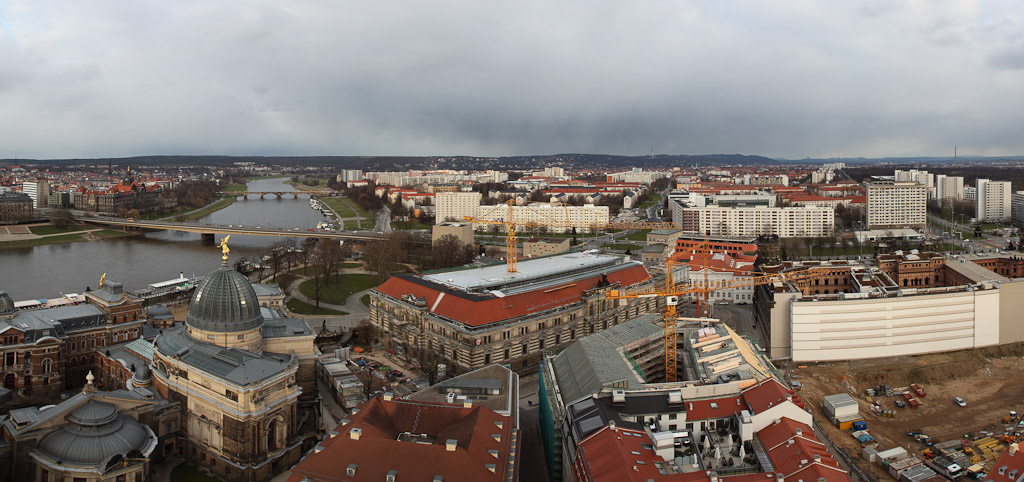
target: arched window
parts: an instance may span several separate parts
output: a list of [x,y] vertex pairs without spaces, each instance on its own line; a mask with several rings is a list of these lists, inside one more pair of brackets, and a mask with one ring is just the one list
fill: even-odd
[[48,375],[51,371],[51,361],[49,358],[45,358],[42,363],[43,369],[43,373]]

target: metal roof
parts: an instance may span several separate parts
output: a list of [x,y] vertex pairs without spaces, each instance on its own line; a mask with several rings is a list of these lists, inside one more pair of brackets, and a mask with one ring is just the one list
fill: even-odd
[[264,320],[260,308],[257,296],[251,284],[243,275],[229,268],[225,261],[221,268],[207,275],[198,285],[192,297],[186,322],[190,326],[207,331],[230,333],[254,329],[262,325]]
[[91,400],[84,405],[73,411],[67,419],[67,424],[43,437],[36,448],[37,453],[55,461],[58,465],[93,466],[104,464],[114,455],[125,455],[136,450],[146,455],[156,446],[156,436],[152,431],[128,415],[119,414],[113,404]]
[[509,273],[505,264],[494,265],[477,268],[447,271],[422,275],[423,279],[466,291],[497,289],[503,289],[504,285],[529,282],[575,270],[588,270],[597,269],[603,266],[611,266],[622,261],[620,256],[584,253],[570,253],[519,261],[516,273]]
[[645,381],[635,371],[619,350],[628,343],[645,338],[661,336],[663,329],[655,323],[661,318],[656,314],[645,314],[620,324],[579,339],[571,344],[551,361],[563,399],[567,403],[589,395],[605,386],[613,384],[618,388],[641,388]]
[[275,318],[273,319],[268,319],[264,322],[263,333],[263,338],[272,338],[311,335],[312,331],[308,325],[303,319],[293,318]]
[[288,370],[290,366],[290,357],[278,355],[256,353],[222,347],[194,340],[185,333],[184,329],[179,327],[163,334],[156,339],[156,349],[164,356],[178,359],[185,364],[226,381],[242,386],[253,384],[280,374]]

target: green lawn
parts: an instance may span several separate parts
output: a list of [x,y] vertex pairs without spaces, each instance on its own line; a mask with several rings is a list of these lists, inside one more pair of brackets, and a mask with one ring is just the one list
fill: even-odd
[[369,306],[370,304],[370,295],[368,294],[364,294],[360,299],[360,300],[365,306]]
[[235,202],[235,198],[224,198],[206,207],[194,212],[185,214],[183,216],[185,221],[197,219],[205,216],[219,210],[226,208]]
[[83,225],[76,225],[66,228],[60,229],[51,224],[44,224],[46,225],[30,226],[29,229],[31,233],[38,235],[49,235],[61,233],[67,233],[80,231],[90,229],[90,227]]
[[350,199],[345,199],[333,197],[322,197],[321,200],[337,212],[338,216],[342,218],[346,218],[360,216],[364,221],[370,219],[370,215],[357,203]]
[[24,240],[0,242],[0,249],[17,248],[40,246],[45,245],[60,244],[70,242],[85,241],[79,233],[71,233],[41,238]]
[[[342,274],[338,282],[329,282],[325,287],[321,288],[321,301],[337,305],[345,305],[348,297],[354,293],[377,286],[379,283],[377,276],[370,274]],[[301,283],[299,287],[301,293],[307,297],[314,299],[314,285],[313,280],[308,280]]]
[[345,312],[323,308],[316,308],[315,306],[293,298],[286,301],[286,306],[291,312],[299,314],[314,315],[331,315],[338,316],[348,314]]
[[410,221],[396,221],[391,224],[393,229],[402,230],[411,230],[420,229],[427,230],[431,229],[431,225],[426,224],[417,219],[414,219]]
[[344,221],[344,230],[349,231],[362,230],[366,230],[370,229],[374,226],[365,219],[363,219],[361,228],[356,220],[350,220]]
[[661,193],[653,193],[647,201],[643,202],[639,207],[640,208],[645,209],[661,202]]
[[210,476],[200,471],[191,465],[185,463],[181,463],[173,469],[170,475],[171,482],[221,482],[220,479]]
[[639,230],[622,237],[619,239],[637,241],[642,241],[646,242],[647,238],[647,234],[651,231],[648,228],[643,230]]
[[232,192],[243,192],[249,190],[245,184],[233,183],[227,186],[223,191]]
[[642,246],[634,244],[626,243],[615,243],[611,244],[605,244],[600,247],[604,249],[615,250],[623,250],[621,251],[630,250],[638,250],[642,249]]

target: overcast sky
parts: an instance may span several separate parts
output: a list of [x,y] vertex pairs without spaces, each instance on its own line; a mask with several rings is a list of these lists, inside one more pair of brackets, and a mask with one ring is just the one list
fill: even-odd
[[812,1],[482,0],[293,1],[0,0],[0,157],[52,158],[177,154],[296,155],[507,155],[573,152],[627,154],[665,153],[682,154],[739,153],[786,157],[951,155],[957,143],[961,154],[1024,155],[1024,3],[1017,1]]

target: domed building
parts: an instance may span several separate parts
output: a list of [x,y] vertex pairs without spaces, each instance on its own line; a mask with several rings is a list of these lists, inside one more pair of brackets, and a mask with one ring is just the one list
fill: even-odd
[[133,385],[138,386],[151,377],[153,387],[164,399],[181,404],[181,433],[176,452],[227,481],[263,481],[285,470],[299,460],[304,445],[312,446],[317,418],[315,407],[300,407],[300,397],[314,395],[315,336],[304,320],[284,317],[277,311],[260,307],[254,288],[245,277],[228,266],[226,250],[220,268],[208,274],[195,289],[184,325],[163,332],[154,341],[151,373],[137,370],[133,376]]
[[0,417],[0,481],[9,482],[142,482],[151,478],[151,465],[164,459],[157,431],[160,425],[159,407],[171,408],[167,402],[155,399],[152,392],[142,389],[137,390],[97,391],[90,372],[84,390],[55,405],[14,409]]

